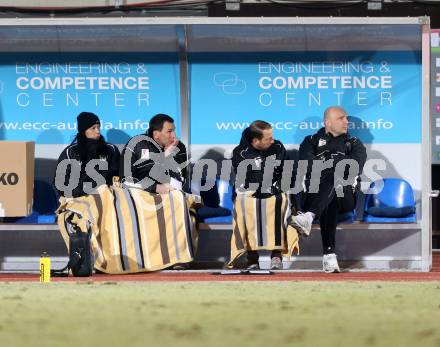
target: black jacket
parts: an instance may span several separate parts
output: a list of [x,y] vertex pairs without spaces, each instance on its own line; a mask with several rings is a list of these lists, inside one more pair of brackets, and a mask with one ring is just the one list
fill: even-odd
[[[246,174],[243,186],[236,187],[237,182],[237,177],[234,185],[233,200],[236,196],[236,188],[244,190],[249,189],[249,184],[253,183],[257,183],[259,187],[252,196],[259,198],[266,198],[281,193],[281,180],[284,161],[286,158],[286,149],[280,141],[276,140],[267,150],[261,151],[254,148],[246,139],[247,127],[243,132],[240,144],[233,149],[232,163],[235,174],[237,174],[239,164],[244,160],[251,159],[258,169],[254,169],[250,164],[246,168]],[[268,157],[272,157],[275,160],[280,161],[280,165],[274,167],[274,170],[272,180],[272,184],[269,191],[262,191],[262,187],[264,171]]]
[[[360,175],[367,158],[366,148],[358,138],[350,136],[348,133],[335,137],[331,134],[325,132],[325,128],[321,128],[318,132],[311,136],[307,136],[300,145],[299,154],[299,159],[312,161],[315,160],[325,160],[334,159],[334,167],[339,160],[346,159],[354,159],[359,165],[359,170],[358,175]],[[310,178],[312,165],[309,162],[309,168],[306,180],[306,186],[308,186],[308,181]],[[359,184],[361,178],[357,177],[358,182]]]
[[[76,160],[79,164],[81,168],[78,185],[73,189],[71,194],[61,191],[55,186],[59,194],[66,197],[79,197],[87,194],[84,190],[84,183],[88,182],[92,182],[94,187],[96,187],[96,182],[90,177],[86,173],[85,169],[88,162],[93,159],[98,159],[108,162],[108,170],[101,170],[95,165],[95,169],[100,175],[104,177],[106,184],[111,185],[112,183],[113,176],[119,176],[119,167],[120,153],[118,149],[115,145],[109,143],[105,143],[105,150],[103,154],[95,155],[90,151],[87,162],[81,162],[79,144],[75,142],[64,149],[58,160],[57,168],[61,161],[66,159],[71,160]],[[63,171],[57,171],[55,174],[55,181],[63,182],[65,186],[69,185],[71,178],[72,167],[69,165],[63,177]]]
[[[166,157],[163,148],[149,137],[148,140],[146,134],[134,136],[126,145],[123,150],[122,154],[120,171],[123,178],[127,183],[137,183],[142,181],[142,186],[147,192],[156,193],[156,188],[157,184],[170,183],[172,177],[184,185],[187,181],[187,171],[186,167],[187,155],[185,145],[181,142],[178,143],[175,153]],[[130,168],[124,168],[125,161],[129,164]]]

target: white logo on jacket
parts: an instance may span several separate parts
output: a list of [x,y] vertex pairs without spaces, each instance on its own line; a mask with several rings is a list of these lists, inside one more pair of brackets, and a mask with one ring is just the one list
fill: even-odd
[[150,159],[149,150],[147,149],[142,149],[141,155],[141,159],[148,160]]
[[257,168],[261,168],[262,159],[261,157],[257,157],[256,159],[255,157],[255,163],[257,167]]

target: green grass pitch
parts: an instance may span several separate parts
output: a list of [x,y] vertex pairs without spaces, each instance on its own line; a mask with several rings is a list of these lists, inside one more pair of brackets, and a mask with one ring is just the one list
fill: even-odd
[[402,283],[382,282],[156,282],[106,282],[102,283],[84,282],[42,284],[38,283],[12,283],[0,283],[0,345],[4,347],[37,346],[122,346],[193,346],[197,347],[218,346],[226,347],[239,346],[309,346],[313,347],[348,346],[440,346],[440,282],[406,282]]

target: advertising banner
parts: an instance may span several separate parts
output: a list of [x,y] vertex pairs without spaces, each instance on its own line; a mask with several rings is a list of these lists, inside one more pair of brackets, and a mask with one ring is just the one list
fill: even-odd
[[286,144],[299,144],[306,135],[316,132],[322,125],[323,112],[328,106],[339,105],[346,109],[350,116],[350,133],[361,138],[366,143],[421,143],[421,53],[410,51],[363,51],[343,52],[332,52],[235,53],[195,53],[190,56],[191,114],[191,140],[193,144],[238,144],[243,129],[254,120],[261,119],[272,123],[275,137]]
[[66,144],[71,142],[76,133],[76,116],[83,111],[94,112],[100,117],[103,135],[111,142],[118,144],[123,143],[131,136],[145,132],[148,127],[148,121],[155,113],[166,113],[174,118],[179,130],[180,108],[179,73],[177,55],[173,53],[135,53],[113,54],[90,53],[70,54],[52,54],[24,53],[22,54],[3,54],[0,58],[0,140],[27,141],[31,140],[39,144]]
[[432,135],[432,164],[440,164],[440,30],[436,29],[431,30],[431,93]]

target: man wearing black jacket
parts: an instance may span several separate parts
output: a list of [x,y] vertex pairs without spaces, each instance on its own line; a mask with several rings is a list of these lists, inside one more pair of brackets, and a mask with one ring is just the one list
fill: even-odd
[[[342,107],[333,106],[326,109],[324,113],[324,126],[316,134],[306,137],[300,146],[299,153],[300,160],[309,160],[309,170],[305,181],[306,192],[302,209],[306,213],[300,213],[296,216],[292,216],[291,224],[306,234],[310,233],[312,223],[315,217],[319,217],[323,248],[323,270],[328,273],[340,272],[335,252],[335,237],[338,214],[352,211],[356,205],[356,196],[360,186],[360,176],[367,157],[366,149],[359,139],[348,134],[348,123],[347,114]],[[318,176],[312,172],[321,166],[317,172]],[[346,165],[350,165],[349,169],[355,169],[348,171]]]
[[[242,193],[249,192],[254,197],[260,199],[265,199],[275,195],[281,194],[281,182],[283,162],[286,158],[286,152],[285,148],[281,142],[273,139],[273,131],[271,125],[264,121],[259,120],[253,122],[243,132],[240,144],[233,149],[232,163],[236,176],[233,195],[234,202],[238,193]],[[258,251],[250,250],[247,253],[247,268],[250,270],[259,269],[259,258]],[[282,259],[280,250],[272,250],[271,257],[271,268],[277,270],[282,269]],[[271,172],[264,174],[266,170],[273,170],[273,175]]]
[[151,193],[165,194],[174,189],[182,190],[183,186],[186,182],[187,178],[186,169],[187,154],[185,145],[176,138],[174,120],[170,116],[163,114],[157,114],[150,120],[148,130],[146,134],[133,137],[124,148],[122,155],[121,168],[121,173],[123,176],[123,182],[128,186],[137,186]]

